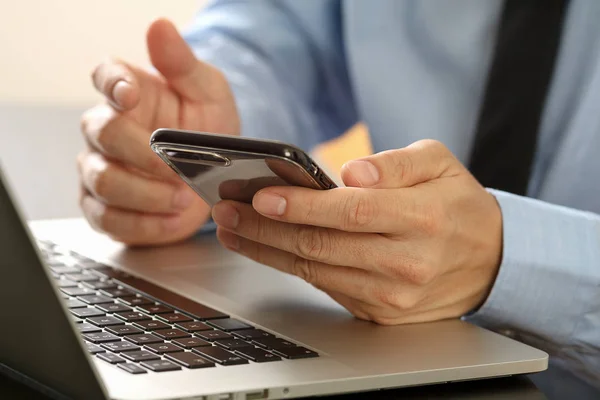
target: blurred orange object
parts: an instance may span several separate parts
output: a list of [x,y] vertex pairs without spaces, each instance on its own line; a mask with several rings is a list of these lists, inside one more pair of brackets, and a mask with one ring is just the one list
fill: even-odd
[[342,166],[345,162],[372,154],[372,148],[367,127],[364,124],[360,123],[353,127],[347,132],[338,138],[320,145],[313,151],[325,168],[333,174],[339,175]]

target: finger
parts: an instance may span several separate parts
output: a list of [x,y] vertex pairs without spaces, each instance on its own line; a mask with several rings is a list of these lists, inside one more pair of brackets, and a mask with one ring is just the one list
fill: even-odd
[[86,189],[106,204],[123,209],[142,212],[163,213],[174,213],[184,210],[193,204],[195,193],[188,187],[182,184],[177,186],[152,179],[148,179],[127,170],[118,164],[109,161],[99,153],[88,152],[80,154],[78,161],[82,182]]
[[302,279],[321,290],[337,292],[361,301],[373,301],[372,294],[389,285],[384,278],[356,268],[329,265],[324,263],[304,259],[291,253],[249,240],[219,227],[217,231],[217,238],[226,248],[239,253],[257,262],[274,268]]
[[445,176],[455,175],[462,167],[460,163],[444,145],[437,141],[431,140],[421,140],[401,149],[389,150],[346,163],[342,168],[341,175],[345,185],[350,187],[387,188],[405,188]]
[[157,19],[149,28],[147,34],[147,44],[151,62],[175,90],[182,96],[191,101],[219,101],[225,96],[229,96],[229,87],[222,73],[214,67],[197,59],[188,45],[178,32],[176,28],[170,21],[163,19]]
[[149,143],[150,133],[135,121],[114,110],[109,105],[101,104],[85,112],[81,120],[81,128],[86,140],[91,146],[110,158],[149,173],[153,176],[178,182],[180,181],[176,174],[151,150]]
[[131,245],[162,243],[168,242],[168,238],[174,238],[182,226],[182,217],[178,214],[165,216],[153,214],[147,214],[122,210],[114,207],[108,206],[96,199],[88,193],[82,196],[81,205],[82,212],[93,228],[100,232],[105,233],[114,239]]
[[365,303],[352,298],[338,292],[326,291],[327,294],[335,301],[341,305],[353,315],[357,318],[366,321],[370,321],[371,317],[361,309],[365,308],[364,307]]
[[354,188],[338,188],[326,191],[295,187],[271,187],[260,190],[254,197],[252,204],[255,210],[266,217],[290,223],[301,224],[331,228],[345,231],[356,232],[400,233],[411,229],[435,210],[429,210],[427,199],[418,196],[410,189],[403,191]]
[[306,259],[334,265],[345,266],[377,271],[384,258],[390,256],[390,241],[381,235],[366,233],[352,233],[333,229],[286,223],[272,220],[257,213],[250,205],[231,201],[221,201],[213,207],[212,214],[214,222],[221,227],[231,231],[247,239],[289,252]]
[[132,69],[123,62],[115,60],[111,60],[100,64],[95,68],[92,74],[92,80],[96,89],[107,98],[111,105],[120,110],[129,110],[135,107],[140,100],[140,90],[139,83]]

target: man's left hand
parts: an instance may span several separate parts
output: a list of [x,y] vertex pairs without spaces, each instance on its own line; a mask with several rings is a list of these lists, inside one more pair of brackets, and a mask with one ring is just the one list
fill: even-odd
[[421,322],[459,317],[479,307],[487,297],[495,280],[502,256],[502,216],[496,200],[441,143],[425,139],[402,149],[387,151],[347,163],[342,170],[342,178],[346,186],[324,191],[295,187],[272,187],[261,190],[254,196],[252,205],[230,201],[222,201],[213,208],[213,218],[218,226],[217,235],[223,245],[258,262],[295,275],[327,293],[358,318],[386,325]]

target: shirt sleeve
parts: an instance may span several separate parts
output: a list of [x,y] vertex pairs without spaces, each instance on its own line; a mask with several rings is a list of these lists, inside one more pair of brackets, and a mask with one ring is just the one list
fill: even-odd
[[358,121],[351,91],[339,31],[339,5],[337,1],[323,0],[314,1],[276,0],[218,0],[211,2],[198,13],[190,27],[184,33],[184,38],[193,49],[198,58],[219,68],[225,75],[232,88],[241,120],[242,135],[251,137],[275,139],[294,144],[308,151],[321,142],[338,136]]
[[499,203],[503,218],[503,258],[496,281],[488,298],[481,308],[464,319],[497,331],[503,331],[516,339],[548,352],[553,358],[581,379],[597,386],[600,373],[600,215],[568,208],[495,190],[490,190]]

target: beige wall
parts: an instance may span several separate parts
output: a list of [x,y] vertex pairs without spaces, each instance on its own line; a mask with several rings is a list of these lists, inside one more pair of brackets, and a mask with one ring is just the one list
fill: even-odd
[[185,26],[206,0],[0,0],[0,101],[78,105],[94,103],[97,97],[90,85],[89,73],[95,64],[110,55],[121,57],[139,63],[146,62],[145,31],[149,23],[156,17],[163,16],[171,19],[179,26]]

